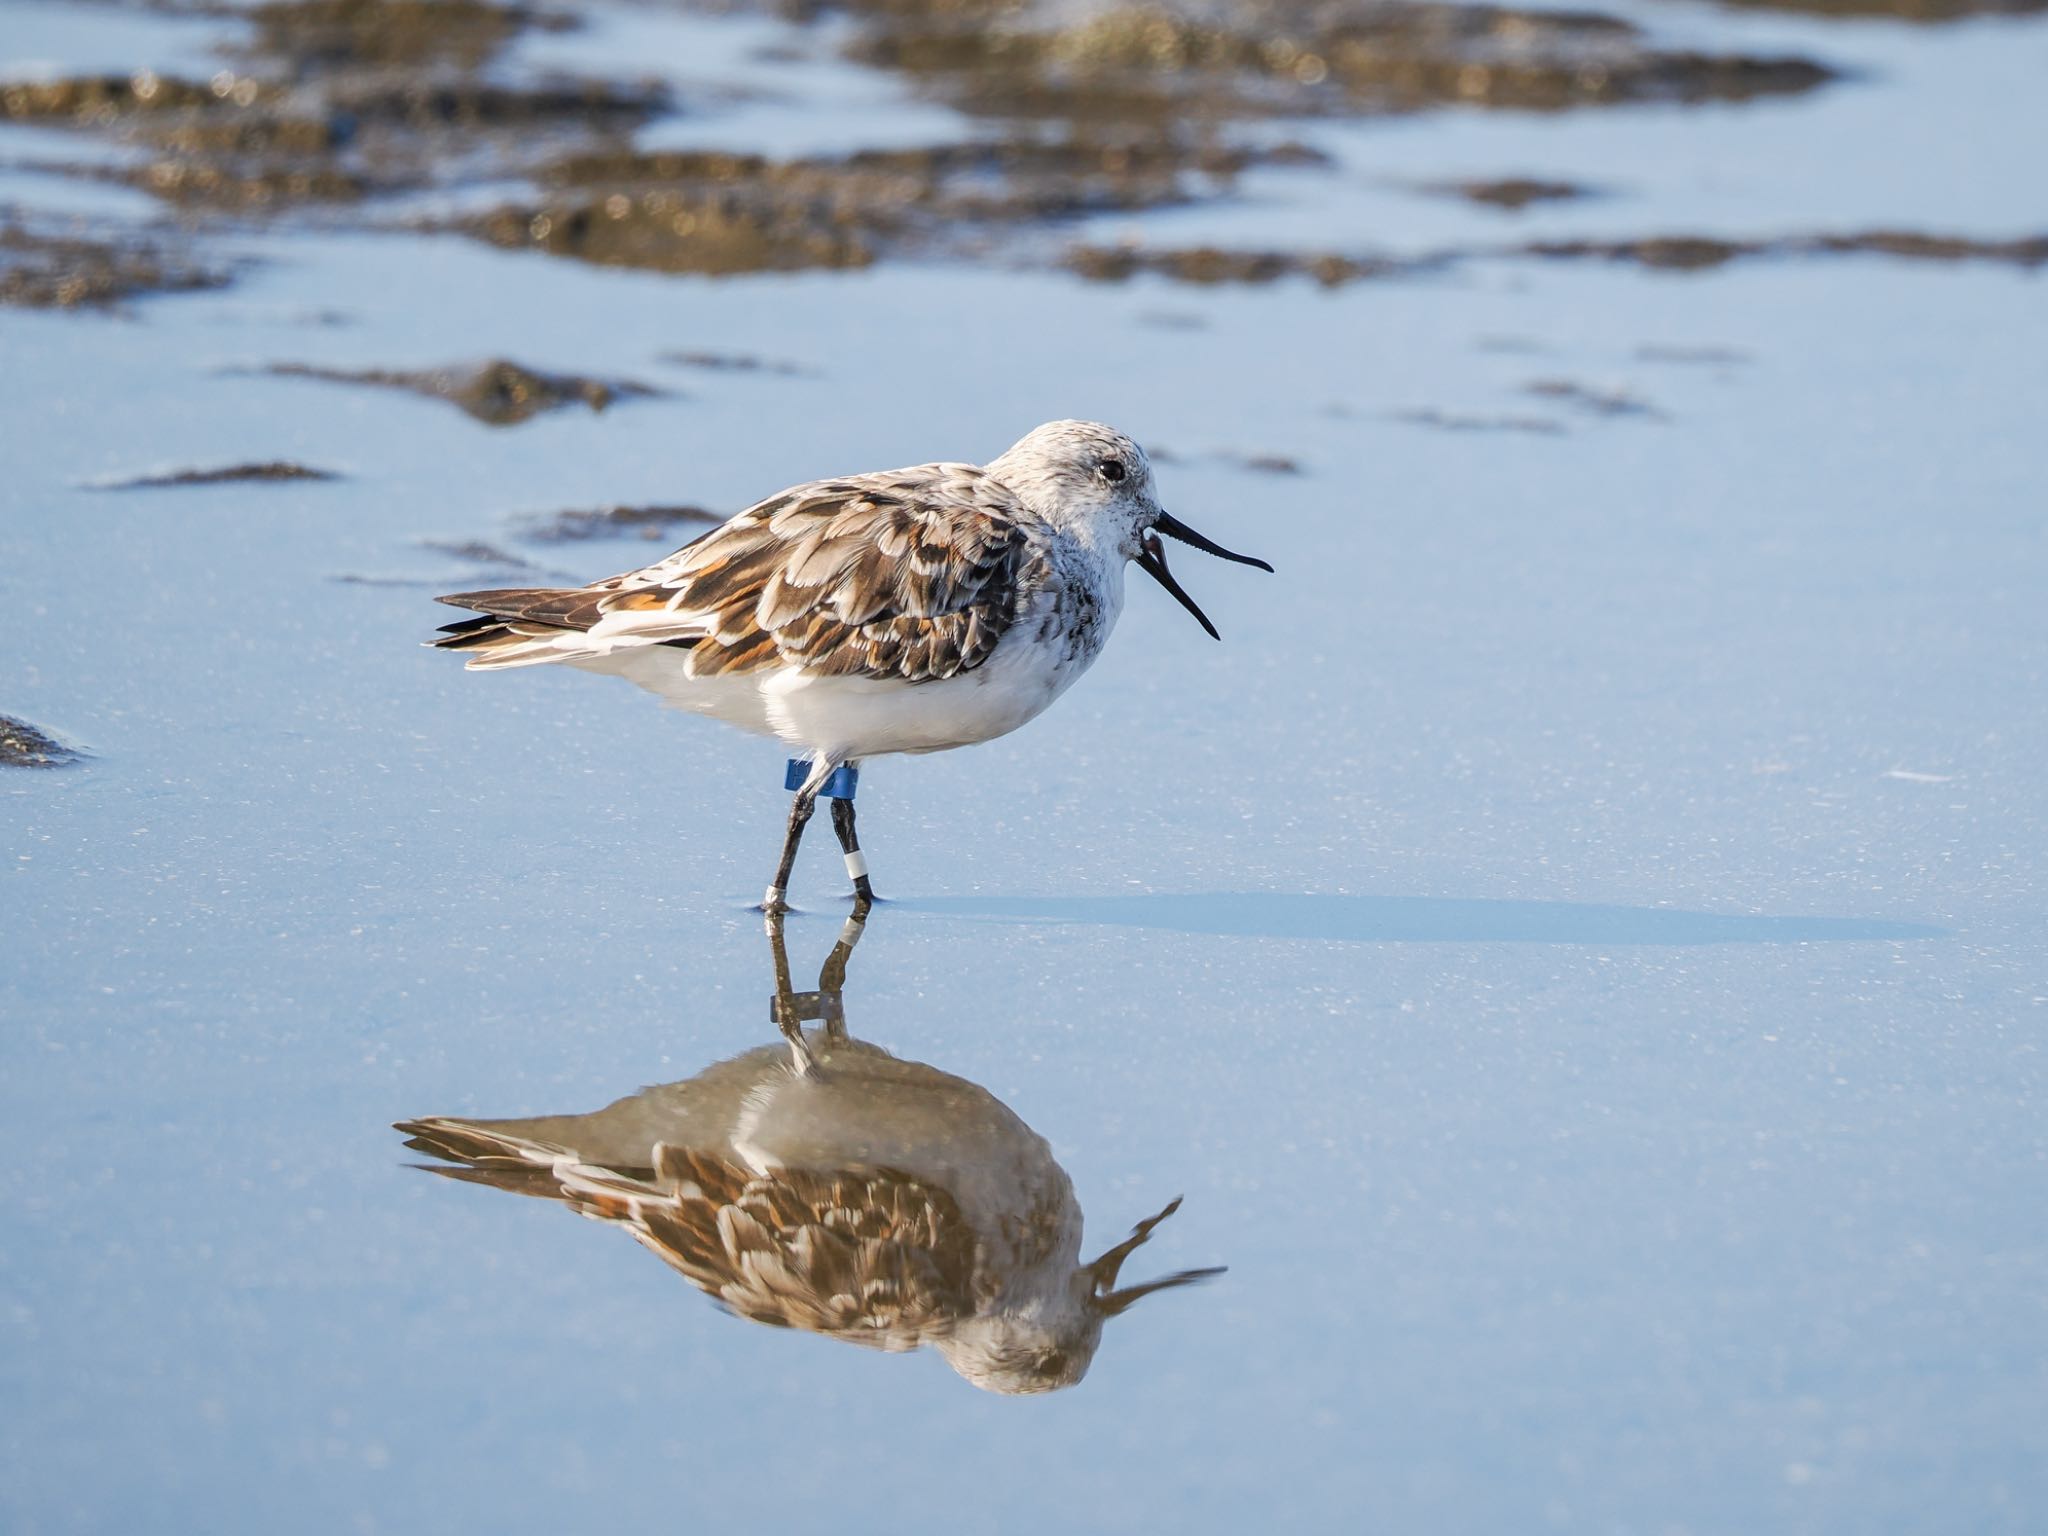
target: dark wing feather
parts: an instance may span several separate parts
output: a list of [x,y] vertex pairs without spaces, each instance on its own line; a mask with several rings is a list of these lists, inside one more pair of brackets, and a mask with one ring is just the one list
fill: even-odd
[[583,630],[597,647],[659,643],[687,645],[692,675],[738,674],[793,663],[815,674],[923,681],[953,676],[983,663],[1043,575],[1012,495],[971,465],[932,465],[804,486],[762,502],[654,565],[579,589],[500,589],[451,595],[440,600],[482,612],[486,622],[451,627],[439,645],[476,651],[476,663],[491,664],[493,646],[513,660],[530,656],[536,639],[547,640],[557,660],[571,656],[547,637]]
[[944,1191],[893,1170],[825,1171],[780,1168],[762,1176],[719,1158],[660,1145],[652,1180],[583,1165],[559,1170],[564,1199],[581,1213],[624,1225],[637,1240],[733,1312],[761,1323],[821,1333],[886,1349],[907,1349],[948,1329],[971,1311],[977,1244],[955,1201]]

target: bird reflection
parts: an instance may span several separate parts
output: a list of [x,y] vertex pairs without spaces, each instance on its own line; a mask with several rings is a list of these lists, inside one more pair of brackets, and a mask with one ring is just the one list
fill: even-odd
[[1070,1181],[1041,1137],[981,1086],[849,1036],[842,997],[847,963],[866,921],[864,905],[845,926],[812,992],[794,991],[779,918],[768,923],[777,984],[771,1011],[783,1039],[711,1066],[688,1080],[649,1088],[592,1113],[510,1120],[419,1119],[398,1124],[412,1148],[444,1160],[432,1172],[564,1203],[580,1214],[620,1227],[736,1315],[895,1352],[930,1344],[971,1384],[998,1393],[1038,1393],[1074,1385],[1087,1373],[1106,1321],[1147,1295],[1222,1273],[1220,1268],[1192,1270],[1120,1288],[1122,1266],[1180,1202],[1176,1199],[1095,1260],[1081,1262],[1082,1218]]

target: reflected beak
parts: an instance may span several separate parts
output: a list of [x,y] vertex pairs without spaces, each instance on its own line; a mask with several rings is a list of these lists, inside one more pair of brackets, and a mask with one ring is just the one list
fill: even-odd
[[1119,1315],[1144,1296],[1160,1291],[1210,1279],[1227,1272],[1225,1265],[1179,1272],[1160,1279],[1129,1287],[1099,1296],[1096,1301],[1097,1309],[1108,1316]]
[[1177,1197],[1160,1212],[1137,1225],[1130,1236],[1087,1266],[1093,1285],[1093,1306],[1106,1316],[1118,1315],[1146,1295],[1211,1278],[1226,1271],[1222,1266],[1180,1272],[1163,1278],[1119,1290],[1114,1288],[1122,1265],[1136,1249],[1144,1244],[1158,1225],[1178,1209],[1181,1200]]
[[1229,551],[1162,511],[1154,524],[1154,531],[1144,536],[1136,563],[1158,582],[1193,615],[1211,637],[1220,640],[1220,634],[1208,618],[1170,573],[1162,545],[1155,534],[1162,534],[1223,559],[1254,566],[1270,572],[1273,568],[1263,560]]

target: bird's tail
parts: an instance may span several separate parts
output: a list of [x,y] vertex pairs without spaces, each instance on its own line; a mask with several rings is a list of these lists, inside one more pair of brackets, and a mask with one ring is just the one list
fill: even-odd
[[394,1128],[407,1136],[406,1147],[442,1160],[440,1164],[418,1165],[440,1175],[538,1197],[562,1199],[560,1168],[577,1160],[573,1151],[538,1139],[522,1137],[475,1122],[440,1117],[398,1122]]
[[484,670],[539,664],[568,659],[579,647],[582,630],[548,623],[485,613],[441,627],[432,647],[464,652],[468,669]]
[[705,622],[696,614],[671,610],[665,589],[619,590],[620,577],[588,587],[494,589],[441,596],[437,601],[472,610],[478,615],[443,627],[434,646],[465,652],[472,669],[492,669],[556,662],[577,662],[608,656],[621,649],[660,644],[692,649],[706,636]]

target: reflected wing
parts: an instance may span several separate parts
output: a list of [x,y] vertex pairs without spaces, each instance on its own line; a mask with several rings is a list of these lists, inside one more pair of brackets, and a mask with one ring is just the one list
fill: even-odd
[[484,615],[446,628],[440,646],[469,652],[472,667],[500,667],[601,655],[628,646],[663,644],[684,647],[691,676],[742,674],[793,664],[813,674],[923,681],[953,676],[985,661],[1038,576],[1014,497],[972,465],[938,464],[798,487],[750,509],[656,564],[580,589],[508,589],[455,594],[439,599]]
[[654,1180],[646,1181],[585,1166],[562,1170],[563,1196],[583,1214],[624,1225],[637,1240],[730,1310],[757,1322],[819,1333],[888,1350],[910,1350],[972,1312],[971,1293],[976,1244],[950,1195],[895,1171],[825,1173],[781,1169],[762,1176],[718,1159],[658,1145]]
[[567,1150],[453,1119],[402,1122],[409,1146],[461,1165],[433,1170],[515,1192],[558,1198],[583,1215],[619,1226],[728,1309],[757,1322],[820,1333],[888,1350],[906,1350],[948,1330],[955,1320],[971,1313],[977,1243],[953,1198],[944,1191],[893,1170],[828,1172],[783,1169],[760,1175],[722,1159],[656,1144],[652,1169],[619,1169],[578,1162]]

